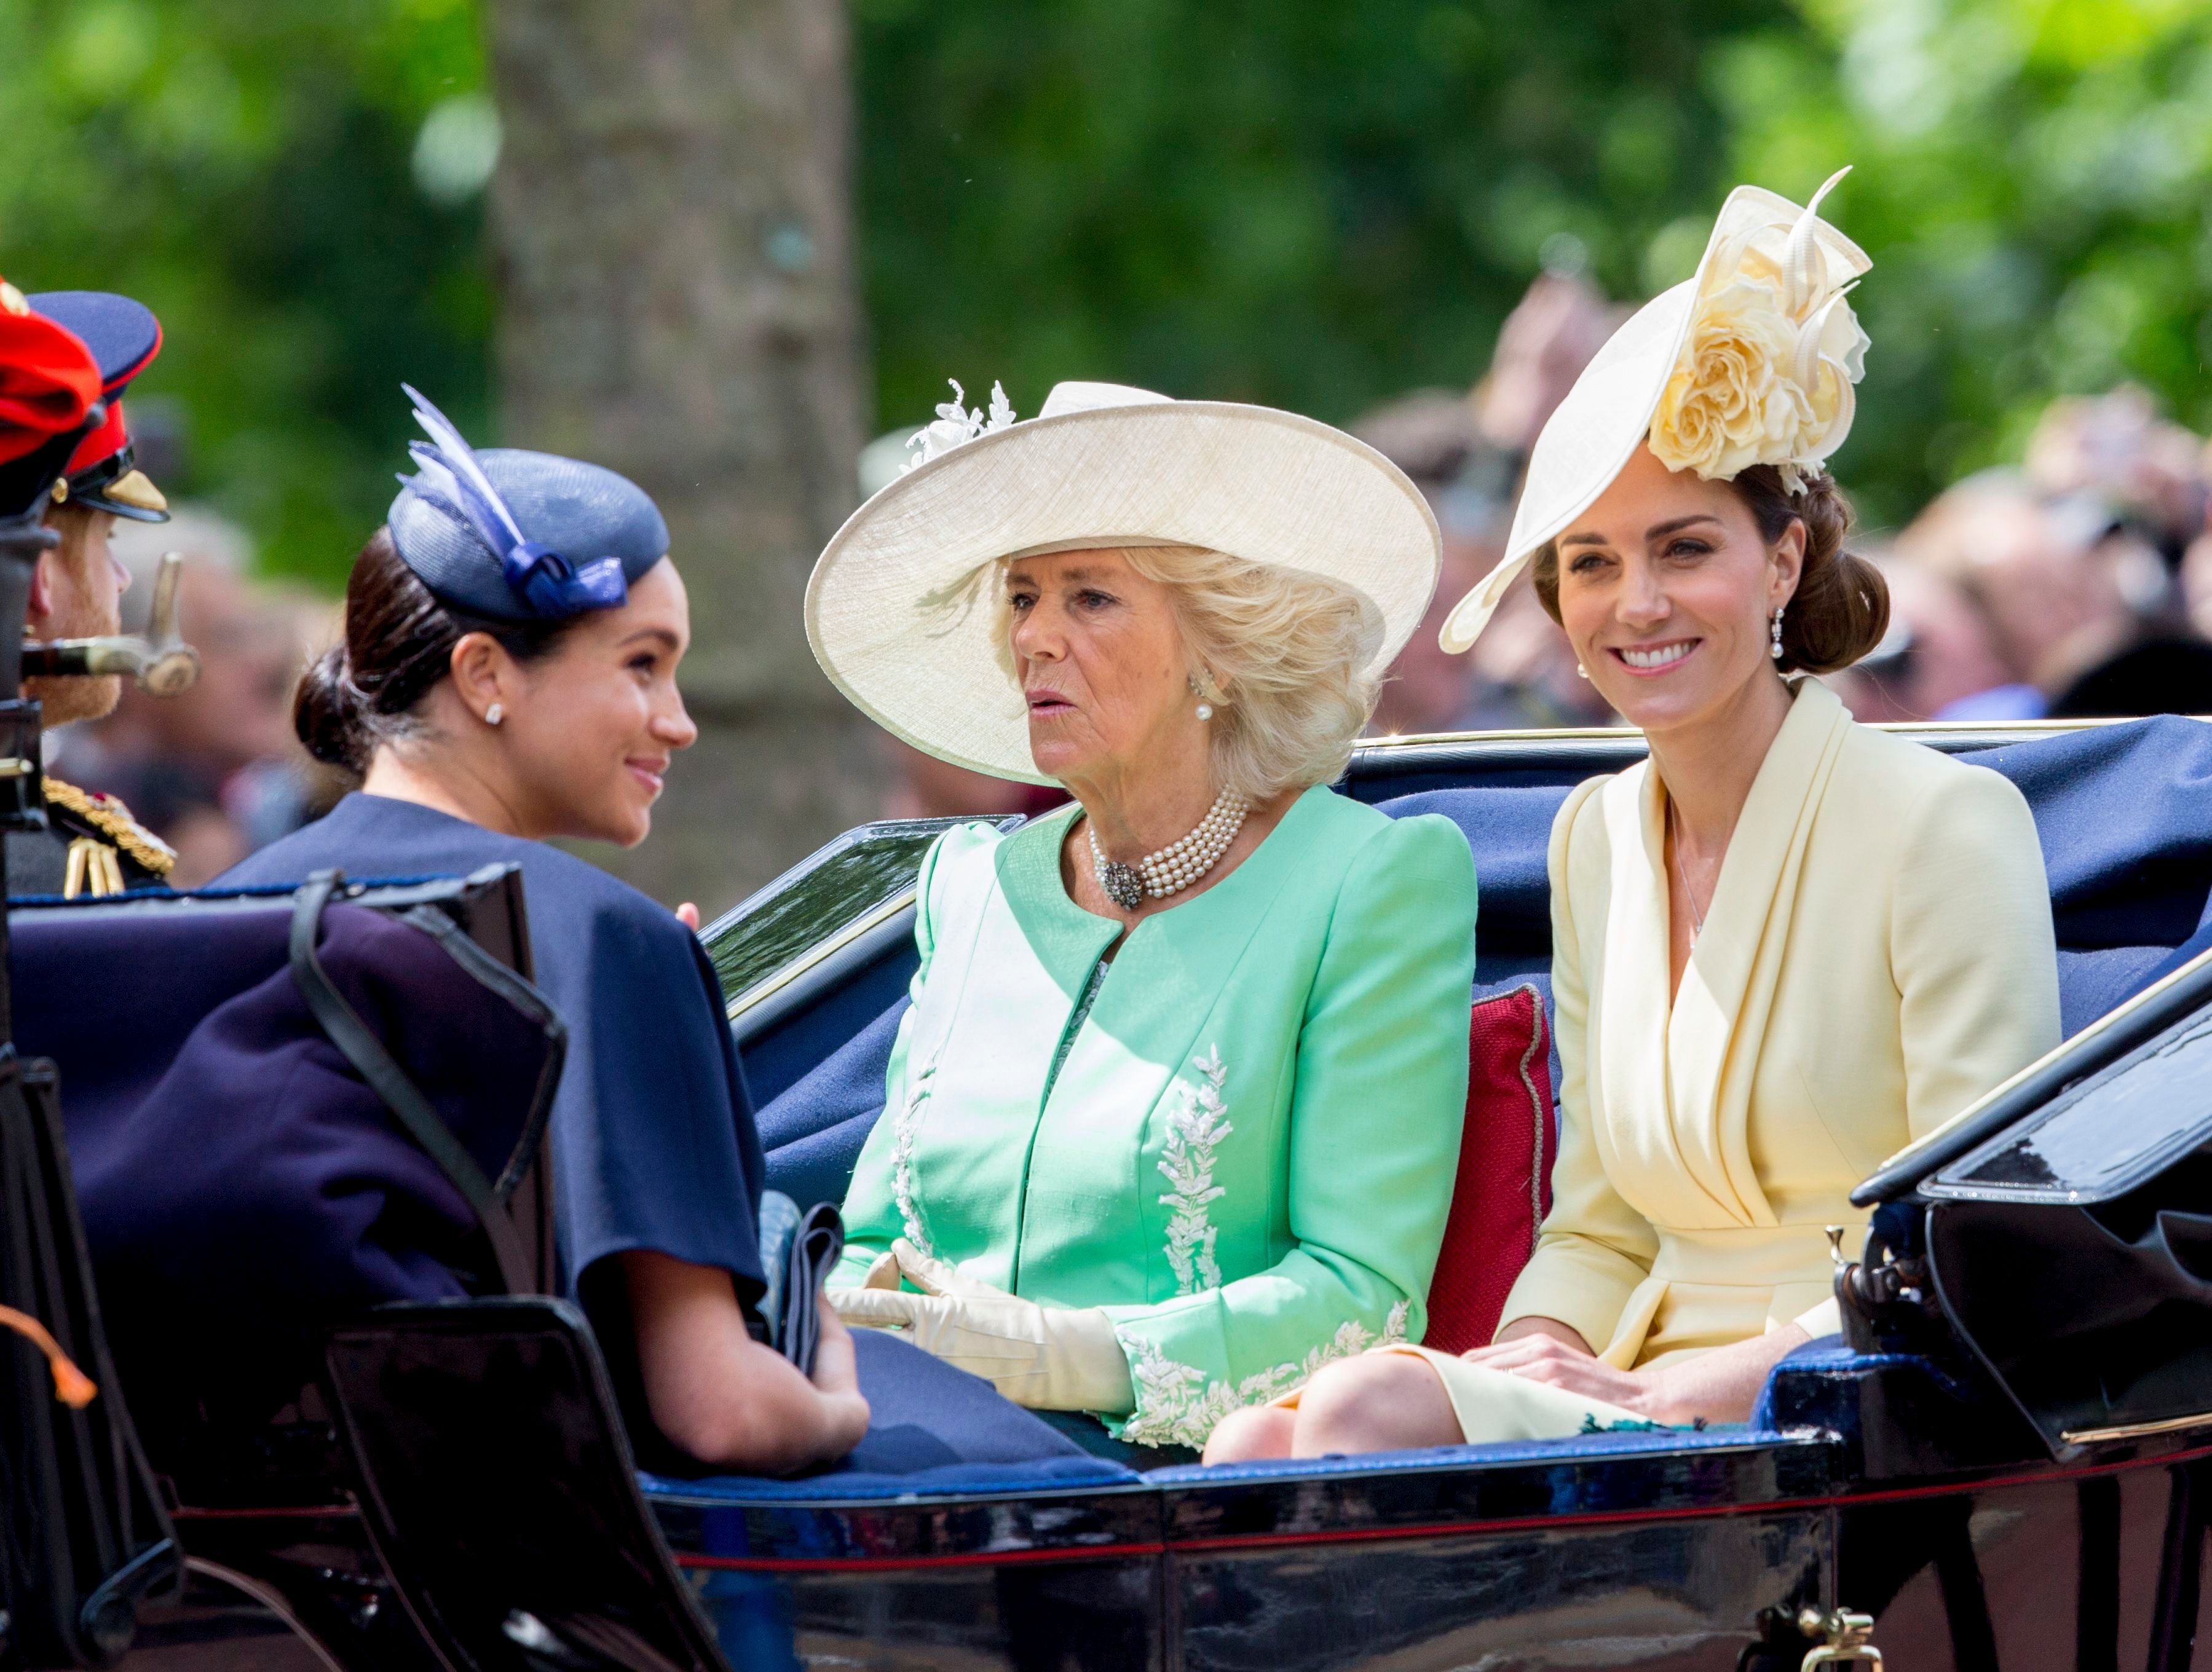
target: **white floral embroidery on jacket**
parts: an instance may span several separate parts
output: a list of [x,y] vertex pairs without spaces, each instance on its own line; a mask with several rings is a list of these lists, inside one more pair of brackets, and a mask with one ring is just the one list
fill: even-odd
[[926,1104],[936,1066],[934,1059],[917,1073],[913,1087],[893,1123],[892,1191],[907,1238],[923,1254],[933,1257],[936,1253],[922,1223],[915,1186],[914,1163],[923,1108]]
[[1213,1183],[1215,1150],[1233,1131],[1221,1092],[1227,1073],[1216,1048],[1210,1047],[1206,1055],[1192,1059],[1204,1079],[1195,1085],[1178,1081],[1166,1111],[1167,1134],[1158,1170],[1172,1188],[1158,1201],[1172,1210],[1166,1232],[1166,1256],[1176,1279],[1178,1297],[1221,1286],[1222,1277],[1215,1253],[1217,1229],[1210,1221],[1210,1204],[1226,1192]]
[[1302,1360],[1282,1363],[1255,1372],[1235,1384],[1209,1379],[1204,1370],[1169,1359],[1157,1342],[1124,1335],[1124,1347],[1132,1353],[1137,1407],[1119,1436],[1128,1444],[1149,1445],[1181,1444],[1201,1450],[1216,1426],[1237,1409],[1268,1402],[1303,1385],[1328,1364],[1375,1347],[1404,1341],[1409,1304],[1401,1300],[1391,1308],[1379,1337],[1355,1319],[1341,1322],[1329,1341],[1310,1350]]

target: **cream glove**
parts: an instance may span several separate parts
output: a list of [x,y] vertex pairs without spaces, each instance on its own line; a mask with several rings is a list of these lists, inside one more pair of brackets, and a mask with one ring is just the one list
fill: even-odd
[[896,1290],[901,1287],[902,1275],[897,1256],[894,1251],[887,1249],[873,1260],[863,1278],[860,1287],[873,1290]]
[[860,1287],[830,1290],[831,1304],[849,1325],[902,1330],[915,1346],[991,1383],[1003,1396],[1026,1408],[1123,1414],[1133,1408],[1133,1393],[1126,1358],[1109,1320],[1102,1310],[1047,1308],[963,1276],[947,1262],[926,1256],[902,1237],[892,1244],[896,1269],[924,1292],[877,1286],[887,1272],[880,1257]]

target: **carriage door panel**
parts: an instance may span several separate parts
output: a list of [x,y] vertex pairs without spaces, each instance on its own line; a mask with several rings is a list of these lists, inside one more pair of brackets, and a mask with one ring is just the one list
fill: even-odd
[[1434,1536],[1297,1540],[1241,1548],[1172,1550],[1169,1574],[1177,1630],[1169,1662],[1196,1672],[1273,1672],[1386,1667],[1392,1672],[1439,1672],[1478,1666],[1487,1671],[1730,1672],[1760,1632],[1761,1612],[1779,1601],[1809,1602],[1819,1594],[1827,1563],[1826,1512],[1773,1511],[1483,1530],[1479,1524]]
[[2190,1492],[2185,1471],[2147,1467],[1845,1507],[1838,1511],[1837,1598],[1875,1617],[1874,1638],[1891,1666],[1921,1672],[2212,1672],[2212,1655],[2190,1661],[2202,1558],[2202,1494]]

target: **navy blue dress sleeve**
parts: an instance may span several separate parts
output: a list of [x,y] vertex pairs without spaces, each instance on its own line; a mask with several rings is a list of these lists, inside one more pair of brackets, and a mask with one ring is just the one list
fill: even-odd
[[557,983],[576,990],[556,997],[556,1006],[573,1018],[567,1086],[556,1110],[568,1116],[554,1158],[568,1270],[579,1275],[610,1255],[640,1249],[731,1271],[748,1304],[763,1292],[755,1217],[766,1167],[715,974],[692,933],[656,904],[644,915],[611,897],[593,903],[584,945],[574,952],[586,979]]

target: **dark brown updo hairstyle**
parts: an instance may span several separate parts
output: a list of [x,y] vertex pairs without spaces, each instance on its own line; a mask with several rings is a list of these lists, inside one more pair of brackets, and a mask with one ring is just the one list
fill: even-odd
[[[1850,502],[1828,473],[1801,472],[1806,487],[1802,495],[1791,495],[1776,466],[1762,465],[1748,467],[1728,483],[1750,511],[1761,537],[1770,546],[1779,541],[1794,520],[1806,524],[1806,545],[1800,581],[1783,617],[1783,655],[1775,666],[1783,672],[1832,673],[1850,666],[1871,652],[1887,631],[1890,607],[1886,580],[1873,563],[1843,549],[1854,519]],[[1548,614],[1559,621],[1558,556],[1555,544],[1547,544],[1537,555],[1533,566],[1534,584]]]
[[469,632],[487,632],[520,662],[532,662],[549,654],[577,617],[519,623],[483,618],[441,603],[400,557],[386,527],[378,529],[356,560],[346,590],[343,640],[313,663],[302,678],[293,704],[295,732],[315,759],[358,773],[366,771],[376,746],[421,730],[415,711],[426,696],[450,673],[452,649]]

